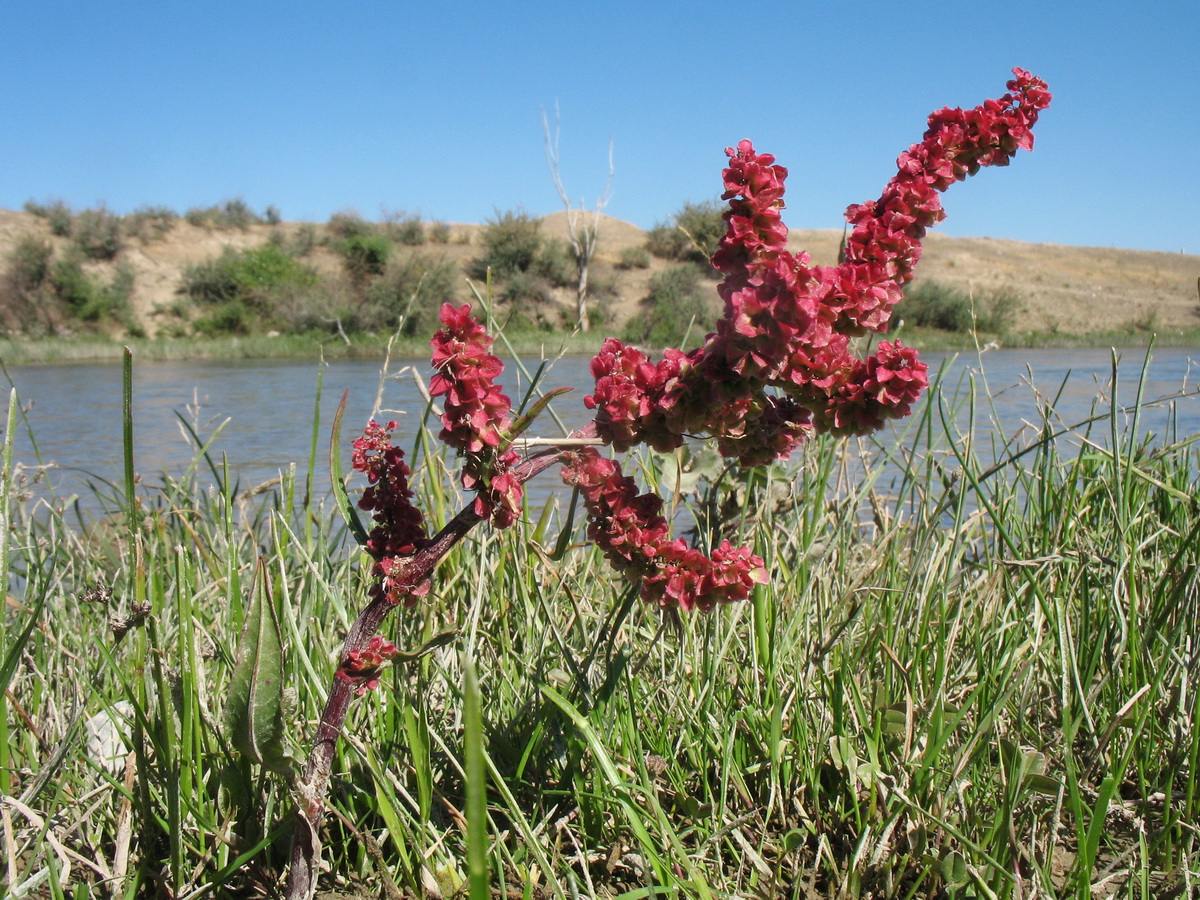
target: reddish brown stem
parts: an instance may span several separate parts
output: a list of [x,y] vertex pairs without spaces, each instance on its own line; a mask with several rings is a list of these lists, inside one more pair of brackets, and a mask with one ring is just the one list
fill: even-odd
[[[319,832],[334,752],[346,718],[356,683],[335,673],[302,776],[296,787],[297,805],[285,897],[289,900],[307,900],[313,896],[320,853]],[[471,505],[460,512],[409,560],[398,580],[401,588],[414,588],[428,579],[440,560],[482,520]],[[395,606],[384,597],[373,600],[362,610],[350,629],[341,652],[338,673],[344,668],[351,653],[363,650]],[[525,458],[511,470],[522,484],[554,464],[560,458],[557,450],[549,450]],[[596,434],[593,422],[572,434],[571,438],[592,437]]]

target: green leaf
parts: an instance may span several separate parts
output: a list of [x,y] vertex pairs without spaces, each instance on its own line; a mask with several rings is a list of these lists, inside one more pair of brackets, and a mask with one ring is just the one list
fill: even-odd
[[884,734],[893,735],[902,734],[906,731],[907,723],[907,707],[903,704],[896,704],[883,710],[882,719],[882,730]]
[[282,638],[264,562],[259,559],[251,599],[240,640],[225,710],[225,728],[231,743],[251,760],[278,771],[286,771],[286,756],[284,751]]
[[503,453],[513,442],[517,438],[530,427],[538,416],[554,398],[573,389],[568,387],[560,387],[547,393],[531,406],[528,411],[517,418],[503,434],[500,444],[497,448],[497,453]]
[[17,631],[8,634],[14,634],[11,643],[3,647],[3,660],[0,664],[0,693],[7,692],[11,686],[14,675],[23,657],[30,634],[38,623],[49,594],[44,591],[39,597],[33,609],[28,610],[29,614],[23,626]]
[[942,877],[949,885],[962,885],[969,881],[970,875],[965,859],[959,851],[952,851],[943,858],[941,865]]
[[487,814],[487,774],[484,759],[484,731],[482,721],[482,701],[474,664],[468,656],[464,666],[464,744],[467,835],[467,857],[470,900],[491,900],[490,869],[488,859],[489,825]]
[[459,634],[458,629],[451,629],[435,635],[415,650],[411,651],[398,651],[393,660],[393,664],[401,662],[413,662],[436,649],[452,642]]

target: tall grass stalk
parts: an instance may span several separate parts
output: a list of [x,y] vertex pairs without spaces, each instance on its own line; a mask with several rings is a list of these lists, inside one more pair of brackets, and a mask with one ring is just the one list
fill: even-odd
[[[380,689],[350,702],[343,739],[332,748],[320,891],[363,896],[451,896],[460,890],[526,896],[996,897],[1185,896],[1196,890],[1200,683],[1200,520],[1197,439],[1170,426],[1148,439],[1137,413],[1100,398],[1088,422],[1061,423],[1050,391],[1032,428],[1017,436],[998,433],[988,395],[972,383],[946,384],[899,430],[855,443],[816,439],[797,462],[749,478],[721,470],[687,481],[688,457],[642,456],[641,477],[677,507],[677,527],[752,543],[773,574],[749,603],[673,620],[640,605],[584,542],[567,497],[501,535],[478,528],[441,562],[430,597],[386,623],[387,637],[420,653],[384,675]],[[338,653],[367,587],[366,571],[333,498],[313,495],[293,466],[269,492],[241,495],[197,434],[197,460],[183,475],[96,491],[84,516],[26,480],[10,446],[21,408],[11,396],[5,434],[0,549],[8,592],[3,635],[7,708],[0,754],[3,889],[11,896],[242,897],[275,892],[287,861],[295,782],[235,749],[223,716],[259,566],[269,575],[281,642],[285,732],[294,754],[319,721]],[[426,412],[412,427],[413,482],[423,509],[447,519],[458,504]]]

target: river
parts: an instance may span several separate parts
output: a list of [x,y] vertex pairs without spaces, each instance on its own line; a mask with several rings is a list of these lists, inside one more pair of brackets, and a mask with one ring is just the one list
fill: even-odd
[[[299,361],[295,360],[158,362],[134,360],[133,408],[135,467],[143,484],[153,489],[165,473],[181,475],[195,458],[195,446],[183,421],[205,441],[219,429],[209,451],[219,465],[223,454],[242,490],[272,479],[294,462],[303,480],[310,450],[319,376],[322,382],[316,489],[328,490],[327,451],[331,421],[343,391],[349,390],[342,437],[345,446],[371,415],[381,384],[380,360]],[[90,506],[91,484],[122,483],[122,369],[119,362],[9,366],[8,376],[27,415],[14,434],[15,460],[28,468],[42,464],[59,500],[80,494],[82,505]],[[1011,437],[1027,422],[1038,421],[1038,396],[1057,395],[1056,416],[1066,424],[1086,419],[1098,395],[1107,396],[1112,374],[1111,353],[1106,350],[1000,350],[982,353],[922,354],[933,372],[945,365],[941,389],[950,396],[972,377],[981,391],[985,386],[992,403],[979,405],[977,428]],[[427,406],[414,375],[429,379],[428,360],[393,361],[383,384],[381,418],[400,420],[400,441],[407,444]],[[1145,398],[1152,400],[1195,390],[1198,351],[1172,348],[1155,351],[1148,367]],[[565,357],[555,362],[542,381],[543,388],[573,387],[553,404],[567,428],[578,427],[590,418],[581,401],[591,386],[587,357]],[[1145,352],[1127,349],[1120,354],[1117,403],[1133,403]],[[1175,438],[1200,432],[1200,398],[1193,394],[1173,403]],[[1161,433],[1170,421],[1166,404],[1145,411],[1140,430]],[[515,401],[530,383],[508,366],[501,381]],[[561,431],[546,415],[533,432],[555,436]],[[205,466],[200,481],[213,481]]]

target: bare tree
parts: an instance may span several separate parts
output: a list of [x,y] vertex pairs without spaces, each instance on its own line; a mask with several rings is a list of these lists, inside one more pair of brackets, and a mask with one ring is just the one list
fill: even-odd
[[613,161],[613,142],[610,136],[608,174],[604,190],[596,201],[594,210],[588,211],[582,199],[577,210],[573,205],[562,181],[559,150],[560,117],[557,102],[555,108],[555,127],[552,136],[545,108],[542,114],[547,163],[553,182],[566,211],[568,227],[568,237],[577,268],[578,276],[577,310],[578,326],[581,331],[588,332],[590,324],[587,313],[588,281],[589,267],[597,245],[601,214],[610,199],[614,170]]

